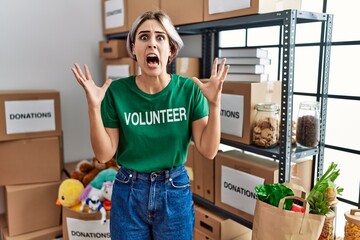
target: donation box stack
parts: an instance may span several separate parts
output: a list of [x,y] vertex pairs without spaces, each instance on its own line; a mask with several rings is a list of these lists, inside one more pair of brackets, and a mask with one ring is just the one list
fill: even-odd
[[5,199],[0,199],[0,201],[5,201],[5,223],[1,230],[2,239],[6,240],[17,239],[52,239],[62,234],[61,217],[61,207],[56,205],[58,190],[60,184],[63,165],[63,152],[60,103],[60,95],[58,91],[52,90],[11,90],[7,91],[0,91],[0,186],[5,188]]

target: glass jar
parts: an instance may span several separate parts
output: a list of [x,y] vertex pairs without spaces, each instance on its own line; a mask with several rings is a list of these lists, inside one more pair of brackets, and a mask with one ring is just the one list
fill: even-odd
[[346,219],[345,227],[344,232],[344,240],[355,240],[360,239],[360,209],[351,209],[351,210],[347,212],[344,214]]
[[331,211],[325,215],[325,219],[323,227],[320,235],[318,239],[319,240],[334,240],[334,220],[336,215],[334,211]]
[[296,141],[299,146],[304,147],[316,147],[319,142],[320,133],[319,102],[301,102],[299,106],[299,110],[298,115],[296,127]]
[[276,146],[278,142],[279,138],[279,108],[277,104],[273,103],[260,103],[255,106],[257,111],[255,116],[253,128],[253,143],[257,146],[268,148]]

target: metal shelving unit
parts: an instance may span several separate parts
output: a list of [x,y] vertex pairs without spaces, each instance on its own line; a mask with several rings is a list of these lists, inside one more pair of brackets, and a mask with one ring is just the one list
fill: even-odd
[[[222,139],[222,143],[247,151],[279,160],[279,182],[289,182],[290,178],[291,160],[302,158],[308,156],[317,156],[317,167],[316,172],[318,177],[322,175],[323,157],[325,134],[326,113],[327,101],[330,58],[330,51],[332,27],[332,20],[333,16],[330,14],[309,12],[297,10],[286,10],[282,11],[263,14],[244,16],[233,18],[217,20],[199,23],[177,26],[177,31],[181,34],[202,34],[202,77],[210,76],[211,67],[213,58],[210,53],[215,52],[215,57],[218,49],[217,39],[213,38],[219,31],[237,29],[241,29],[270,26],[280,26],[282,29],[282,59],[282,80],[280,131],[280,143],[278,147],[270,149],[264,149],[224,139]],[[291,133],[293,114],[294,59],[295,57],[295,37],[297,24],[308,23],[313,22],[321,22],[323,26],[321,32],[320,52],[321,71],[319,74],[319,83],[320,87],[317,94],[321,99],[321,109],[320,142],[319,147],[307,149],[303,148],[294,148],[291,143]]]
[[[314,166],[313,173],[316,173],[318,177],[322,175],[323,167],[323,158],[326,124],[326,116],[330,58],[330,54],[332,30],[332,23],[333,15],[324,13],[318,13],[295,10],[286,10],[282,11],[263,14],[244,16],[177,26],[175,26],[180,35],[202,35],[202,68],[201,77],[209,77],[214,56],[217,56],[218,44],[217,40],[214,36],[224,30],[241,29],[270,26],[280,26],[282,30],[280,34],[282,34],[282,65],[282,80],[280,130],[280,142],[278,147],[267,149],[259,148],[252,145],[248,145],[224,139],[221,140],[222,143],[231,146],[250,152],[275,159],[279,161],[279,182],[290,182],[290,177],[291,161],[297,159],[309,156],[313,156],[317,157],[317,162]],[[295,37],[297,24],[308,23],[313,22],[321,22],[322,26],[321,32],[320,49],[320,57],[319,61],[321,65],[319,69],[318,80],[317,100],[321,100],[320,142],[319,146],[315,148],[297,148],[292,146],[291,141],[291,134],[293,114],[294,61],[295,55]],[[216,206],[212,203],[194,194],[194,201],[197,203],[235,220],[240,223],[250,228],[253,224]],[[126,38],[127,33],[120,33],[107,36],[107,39]],[[175,69],[173,65],[169,69]]]
[[[177,26],[177,30],[182,34],[202,34],[202,57],[203,61],[202,70],[202,77],[210,76],[210,72],[213,58],[210,53],[214,53],[217,57],[218,47],[218,32],[224,30],[240,29],[249,28],[271,26],[280,26],[282,29],[282,52],[281,63],[282,80],[280,130],[280,142],[278,147],[267,149],[260,148],[252,145],[243,144],[225,139],[221,139],[221,143],[231,146],[250,152],[275,159],[279,161],[279,182],[290,182],[291,161],[297,159],[312,156],[317,159],[317,163],[313,167],[313,175],[316,170],[316,176],[321,176],[323,171],[323,156],[325,136],[327,99],[329,74],[331,37],[333,16],[329,14],[308,12],[296,10],[284,10],[284,11],[226,19],[181,26]],[[317,100],[321,100],[320,145],[315,148],[307,148],[293,147],[291,143],[291,139],[293,112],[294,61],[295,55],[295,37],[297,24],[305,23],[320,22],[322,23],[320,46],[320,57],[319,61],[321,65],[319,69],[318,80]],[[195,202],[251,228],[253,223],[247,221],[220,208],[196,195],[193,196]]]

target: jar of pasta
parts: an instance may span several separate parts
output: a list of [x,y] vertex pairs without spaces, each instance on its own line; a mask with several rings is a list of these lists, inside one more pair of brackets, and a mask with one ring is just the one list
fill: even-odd
[[308,102],[301,102],[299,108],[296,130],[296,143],[302,147],[315,147],[319,144],[320,131],[319,102]]
[[351,209],[351,210],[347,212],[344,214],[346,219],[344,235],[344,240],[356,240],[360,239],[360,209]]
[[273,147],[277,145],[279,138],[279,108],[277,104],[273,103],[260,103],[255,106],[257,111],[255,117],[253,129],[253,143],[258,146],[262,147],[267,148]]

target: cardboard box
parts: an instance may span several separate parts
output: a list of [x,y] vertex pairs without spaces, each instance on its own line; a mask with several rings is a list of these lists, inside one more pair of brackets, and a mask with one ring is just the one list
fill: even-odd
[[250,231],[237,237],[231,240],[252,240],[252,231]]
[[[99,212],[93,213],[77,212],[71,209],[66,207],[62,207],[62,212],[63,234],[63,240],[68,240],[73,238],[70,236],[78,236],[81,234],[86,234],[89,236],[96,236],[96,239],[110,239],[110,234],[109,221],[101,225],[101,213]],[[107,212],[107,220],[110,216],[110,212]]]
[[104,80],[107,79],[112,79],[112,80],[121,78],[128,77],[135,74],[135,61],[130,58],[121,58],[119,59],[105,59],[103,64],[104,74]]
[[301,0],[251,0],[249,5],[244,4],[244,2],[234,0],[228,2],[232,2],[234,4],[226,4],[221,1],[208,0],[204,0],[204,21],[208,21],[213,20],[222,19],[240,16],[271,12],[280,11],[287,9],[301,9]]
[[124,32],[128,31],[128,14],[127,10],[128,0],[102,0],[102,24],[103,34],[106,35]]
[[136,19],[138,17],[147,11],[159,10],[160,8],[160,0],[145,0],[147,1],[141,0],[132,0],[128,1],[128,9],[127,7],[128,13],[128,28],[130,31],[131,27],[131,26]]
[[107,59],[114,59],[126,57],[129,57],[126,46],[126,40],[122,40],[114,39],[112,40],[104,41],[100,41],[99,44],[99,54],[100,58]]
[[194,228],[194,238],[192,239],[197,240],[216,240],[212,238],[203,233],[199,230],[196,228]]
[[187,171],[190,181],[190,188],[193,193],[195,190],[194,172],[195,168],[194,163],[194,152],[195,146],[193,141],[191,141],[189,146],[188,151],[187,159],[185,163],[185,167]]
[[60,225],[58,226],[49,228],[36,231],[20,235],[10,237],[8,234],[8,229],[5,229],[4,234],[4,239],[2,240],[47,240],[54,239],[62,236],[62,226]]
[[160,6],[163,11],[169,15],[174,25],[180,25],[194,23],[202,22],[203,18],[204,0],[195,0],[197,1],[189,0],[176,1],[170,0],[161,0],[160,2]]
[[61,178],[61,173],[63,165],[63,160],[61,157],[63,148],[61,144],[61,139],[58,137],[45,137],[43,138],[38,138],[18,140],[12,141],[0,142],[0,153],[1,157],[0,162],[0,185],[10,185],[21,184],[38,183],[55,181],[59,181]]
[[16,90],[12,91],[0,91],[0,142],[5,141],[19,139],[42,137],[59,136],[62,134],[61,123],[60,94],[54,90]]
[[199,58],[187,57],[177,57],[176,60],[176,74],[191,78],[191,77],[195,77],[199,78],[200,72],[200,60]]
[[281,101],[281,81],[273,81],[257,83],[251,82],[226,82],[225,80],[222,91],[221,120],[221,137],[230,140],[246,144],[252,144],[252,132],[256,111],[255,106],[259,103],[273,102],[280,105]]
[[0,214],[0,240],[3,240],[3,236],[6,228],[7,227],[6,216],[5,214]]
[[231,219],[222,217],[202,207],[195,205],[195,230],[199,231],[198,235],[205,236],[209,238],[204,238],[200,237],[199,239],[208,239],[225,240],[229,240],[247,233],[251,231],[250,229],[238,223]]
[[250,154],[246,154],[236,150],[230,150],[230,151],[218,153],[215,159],[215,205],[228,211],[252,223],[256,201],[255,186],[266,183],[266,184],[278,182],[278,163],[269,159]]
[[310,158],[304,158],[300,159],[292,160],[292,164],[293,162],[294,164],[291,171],[291,178],[290,183],[293,183],[300,186],[304,188],[305,192],[308,193],[311,191],[312,185],[311,187],[312,177],[312,170],[313,160]]
[[10,237],[48,228],[55,227],[61,225],[61,207],[56,205],[55,203],[58,196],[58,189],[61,182],[57,181],[58,182],[43,183],[37,184],[15,185],[5,187],[6,210],[7,214],[8,234]]
[[206,158],[200,154],[200,153],[195,147],[194,150],[194,169],[195,186],[194,193],[204,198],[213,203],[214,203],[215,195],[215,189],[214,185],[215,179],[214,173],[215,174],[214,168],[215,166],[214,159],[210,159]]

